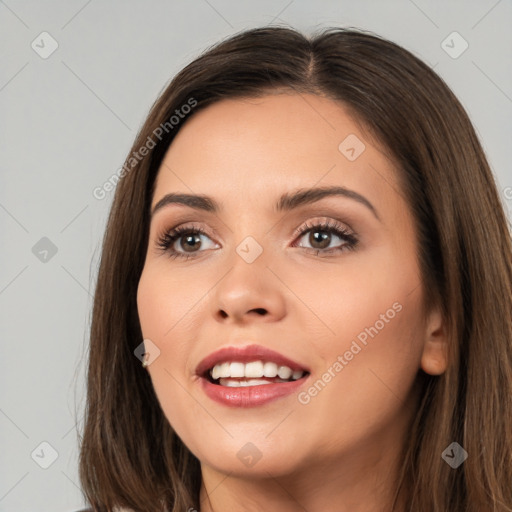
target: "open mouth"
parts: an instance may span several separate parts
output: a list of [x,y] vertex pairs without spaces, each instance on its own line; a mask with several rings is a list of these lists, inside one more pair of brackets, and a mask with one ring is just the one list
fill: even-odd
[[244,387],[293,382],[304,378],[308,376],[309,372],[297,369],[295,370],[287,366],[279,365],[273,362],[257,360],[245,363],[239,362],[224,362],[216,365],[205,372],[202,376],[211,383],[216,385],[228,387]]

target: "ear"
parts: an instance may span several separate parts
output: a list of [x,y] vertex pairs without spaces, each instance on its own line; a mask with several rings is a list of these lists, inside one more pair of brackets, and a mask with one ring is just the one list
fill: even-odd
[[446,326],[440,310],[436,307],[429,315],[426,324],[424,335],[424,347],[421,359],[421,367],[426,374],[435,375],[440,375],[446,371],[448,364],[448,342],[446,334]]

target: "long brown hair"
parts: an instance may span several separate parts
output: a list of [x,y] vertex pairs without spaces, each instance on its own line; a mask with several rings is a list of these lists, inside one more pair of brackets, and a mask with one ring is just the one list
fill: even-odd
[[[405,49],[374,34],[356,29],[330,28],[308,37],[290,28],[273,26],[243,31],[215,45],[179,72],[154,104],[131,149],[118,183],[105,234],[92,314],[85,423],[81,441],[80,476],[85,496],[96,511],[111,511],[114,506],[126,506],[138,511],[185,511],[192,507],[199,510],[200,463],[173,431],[160,408],[149,376],[133,353],[142,340],[136,304],[136,292],[148,244],[149,212],[156,175],[165,153],[177,132],[194,113],[223,98],[257,97],[283,88],[294,93],[315,93],[343,103],[398,165],[400,188],[413,214],[419,241],[418,251],[425,292],[425,312],[434,304],[441,304],[449,337],[449,368],[440,377],[419,373],[422,385],[421,400],[405,446],[396,493],[404,493],[408,509],[417,512],[512,512],[512,253],[510,227],[484,152],[466,112],[445,83],[428,66]],[[458,442],[469,454],[464,463],[455,470],[442,459],[442,452],[453,442]],[[135,157],[143,146],[149,148],[145,157]],[[176,110],[183,114],[176,123]]]

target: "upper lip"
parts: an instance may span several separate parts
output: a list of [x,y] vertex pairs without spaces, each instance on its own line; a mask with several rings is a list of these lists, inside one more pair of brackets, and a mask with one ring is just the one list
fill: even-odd
[[205,376],[209,370],[217,364],[225,362],[238,362],[247,363],[252,361],[261,360],[265,362],[273,362],[279,365],[289,367],[292,371],[301,370],[309,373],[309,369],[303,365],[273,350],[260,345],[253,344],[244,346],[228,346],[215,351],[204,358],[198,365],[196,369],[196,374],[200,376]]

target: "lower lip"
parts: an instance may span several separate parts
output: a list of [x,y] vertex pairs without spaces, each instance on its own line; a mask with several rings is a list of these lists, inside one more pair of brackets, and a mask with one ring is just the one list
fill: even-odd
[[309,375],[297,380],[284,383],[275,383],[256,386],[238,387],[229,387],[211,383],[208,379],[201,377],[200,381],[203,389],[207,396],[213,400],[224,405],[232,407],[252,407],[262,405],[294,393],[299,387],[303,385]]

